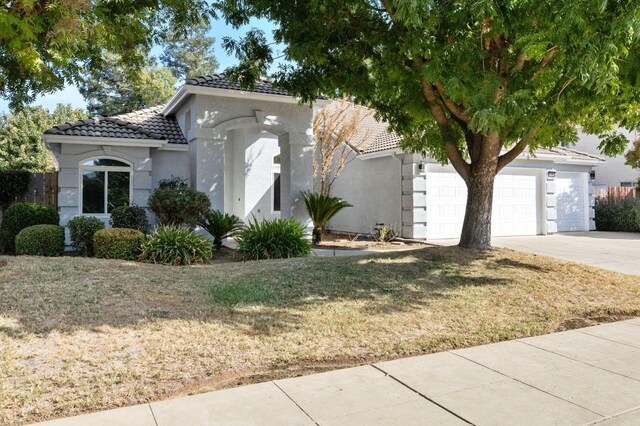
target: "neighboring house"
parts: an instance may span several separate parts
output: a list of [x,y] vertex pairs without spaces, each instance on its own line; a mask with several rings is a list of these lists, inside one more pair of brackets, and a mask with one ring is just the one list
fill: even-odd
[[45,131],[43,137],[48,147],[54,154],[59,166],[59,208],[62,226],[77,215],[97,216],[107,223],[112,208],[130,202],[146,208],[149,195],[160,180],[174,176],[188,179],[193,187],[206,193],[211,200],[212,208],[233,213],[246,220],[254,216],[259,219],[296,216],[299,220],[307,221],[307,215],[300,195],[300,191],[312,189],[313,182],[312,159],[313,154],[312,121],[314,110],[326,102],[321,99],[315,107],[299,104],[297,99],[263,81],[257,83],[254,91],[245,91],[219,74],[188,80],[165,105],[107,118],[97,117],[59,125]]
[[[640,172],[625,164],[626,160],[624,155],[620,155],[613,157],[604,157],[605,161],[600,165],[595,172],[594,186],[599,189],[605,192],[608,187],[634,187],[640,177]],[[575,149],[597,155],[601,154],[598,148],[601,140],[595,135],[580,133],[578,141],[575,146]],[[634,141],[639,138],[636,132],[623,131],[630,141]],[[630,142],[625,152],[632,148],[634,142]]]
[[[334,183],[331,192],[353,204],[352,208],[343,210],[330,221],[327,229],[346,232],[367,233],[378,223],[384,223],[393,227],[405,238],[422,239],[459,238],[466,206],[466,185],[451,166],[444,166],[432,159],[417,155],[404,153],[400,147],[401,138],[388,130],[388,125],[376,121],[371,114],[360,114],[363,128],[350,144],[357,157],[348,164]],[[545,234],[564,231],[586,231],[595,229],[592,189],[590,174],[594,166],[602,164],[602,158],[567,148],[537,149],[533,154],[525,153],[498,174],[495,182],[492,230],[494,236]]]

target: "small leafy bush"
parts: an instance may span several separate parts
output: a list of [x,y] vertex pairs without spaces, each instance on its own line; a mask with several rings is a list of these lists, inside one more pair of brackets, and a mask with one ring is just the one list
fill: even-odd
[[596,199],[595,214],[596,229],[599,231],[639,232],[640,232],[640,200],[632,198],[625,199],[603,198]]
[[2,224],[0,228],[0,239],[4,252],[10,254],[15,253],[15,239],[17,235],[22,229],[35,225],[45,224],[58,225],[60,220],[58,212],[50,206],[32,203],[15,203],[4,210]]
[[94,256],[94,236],[96,232],[105,228],[104,223],[98,218],[91,216],[77,216],[68,222],[71,244],[77,253],[83,256]]
[[301,194],[305,203],[309,215],[314,224],[313,233],[313,240],[314,244],[320,244],[327,222],[341,210],[348,207],[352,207],[352,205],[338,197],[305,191]]
[[242,229],[244,225],[243,221],[238,217],[232,214],[223,213],[217,210],[210,210],[200,224],[206,230],[214,237],[214,246],[216,250],[221,250],[223,239],[232,236]]
[[10,205],[16,198],[24,195],[27,191],[29,187],[31,177],[31,173],[24,171],[4,170],[0,172],[0,207],[4,208]]
[[206,194],[189,187],[185,181],[177,178],[160,181],[159,186],[151,195],[148,201],[150,209],[156,216],[160,225],[178,225],[182,224],[195,225],[201,221],[210,208],[210,201]]
[[110,259],[135,260],[139,257],[144,239],[144,234],[140,231],[136,229],[122,228],[99,229],[95,234],[93,243],[96,257]]
[[188,265],[198,263],[203,263],[211,258],[212,250],[211,242],[206,238],[189,229],[171,225],[158,227],[146,240],[142,245],[142,251],[140,260],[152,263],[156,263],[172,265]]
[[53,257],[62,255],[65,248],[65,237],[64,228],[58,225],[44,224],[31,226],[23,229],[17,235],[15,240],[16,254],[21,255],[46,256]]
[[113,228],[121,228],[134,229],[146,233],[149,228],[149,223],[145,209],[141,207],[131,205],[133,206],[121,206],[113,209],[111,213],[110,224]]
[[265,220],[259,223],[255,218],[253,222],[250,221],[248,226],[240,232],[237,238],[239,243],[239,251],[244,260],[274,259],[307,256],[311,251],[311,244],[307,237],[304,225],[292,218],[286,219]]

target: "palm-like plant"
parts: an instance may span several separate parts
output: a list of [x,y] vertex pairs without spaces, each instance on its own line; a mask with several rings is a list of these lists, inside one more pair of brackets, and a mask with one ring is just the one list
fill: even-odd
[[223,213],[217,210],[210,210],[205,216],[200,225],[212,235],[214,239],[213,243],[216,250],[220,250],[224,239],[235,234],[244,227],[243,221],[238,217],[232,214]]
[[313,241],[315,245],[322,241],[323,232],[328,221],[341,210],[347,207],[352,207],[352,205],[338,197],[305,191],[302,194],[308,213],[314,225],[313,232]]

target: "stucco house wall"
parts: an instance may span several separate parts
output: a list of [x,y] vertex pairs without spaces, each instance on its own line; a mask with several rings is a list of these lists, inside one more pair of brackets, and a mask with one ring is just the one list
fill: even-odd
[[332,186],[331,195],[340,197],[354,206],[340,211],[329,223],[327,229],[333,231],[359,233],[369,233],[377,223],[383,223],[391,226],[400,232],[402,224],[401,217],[401,158],[389,156],[367,160],[356,158],[347,165]]

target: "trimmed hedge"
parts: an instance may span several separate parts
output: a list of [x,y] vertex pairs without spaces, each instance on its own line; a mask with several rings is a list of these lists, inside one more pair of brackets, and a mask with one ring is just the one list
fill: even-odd
[[16,254],[21,255],[46,256],[61,256],[65,248],[65,237],[64,228],[57,225],[44,224],[31,226],[23,229],[17,235],[15,240]]
[[640,232],[640,200],[631,198],[622,200],[602,198],[596,201],[595,210],[595,214],[596,230],[601,231],[636,232]]
[[58,225],[60,220],[58,212],[50,206],[32,203],[20,203],[13,204],[4,210],[2,224],[0,228],[0,239],[4,252],[10,254],[15,253],[15,238],[20,231],[30,226],[43,224]]
[[104,223],[96,217],[92,216],[76,216],[68,222],[71,243],[77,253],[83,256],[94,256],[94,236],[96,232],[105,228]]
[[197,263],[202,263],[210,259],[212,254],[212,245],[209,240],[190,229],[169,225],[171,226],[160,226],[149,236],[143,244],[140,259],[147,262],[174,265],[189,265]]
[[113,228],[122,228],[135,229],[145,233],[149,230],[149,223],[145,209],[138,206],[121,206],[112,210],[111,215],[110,223]]
[[141,247],[144,241],[144,235],[140,230],[125,228],[111,228],[99,230],[95,233],[93,244],[95,252],[95,256],[99,258],[129,260],[136,260],[141,252]]

